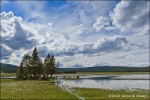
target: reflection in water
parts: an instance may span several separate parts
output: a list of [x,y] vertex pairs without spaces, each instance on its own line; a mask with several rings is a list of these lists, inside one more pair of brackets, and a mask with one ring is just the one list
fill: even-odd
[[91,80],[85,79],[83,80],[63,80],[59,81],[62,82],[60,83],[66,85],[70,87],[78,87],[91,88],[95,88],[110,89],[130,89],[134,88],[145,89],[149,89],[149,80]]
[[117,78],[131,79],[134,78],[145,79],[149,79],[149,75],[148,74],[146,75],[118,75],[112,77],[109,75],[91,75],[83,76],[79,77],[82,79],[78,80],[62,80],[61,78],[60,83],[69,87],[77,87],[90,88],[94,88],[109,89],[136,89],[134,88],[139,89],[147,89],[148,91],[149,87],[149,80],[113,80],[114,77]]

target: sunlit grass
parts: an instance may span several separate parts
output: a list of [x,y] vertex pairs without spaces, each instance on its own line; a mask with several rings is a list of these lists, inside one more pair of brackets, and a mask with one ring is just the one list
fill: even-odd
[[4,79],[2,80],[1,81],[1,99],[77,99],[77,97],[72,94],[68,92],[63,90],[60,88],[56,86],[55,86],[53,81],[45,81],[29,80],[18,80],[20,81],[14,80]]
[[16,76],[16,73],[5,73],[1,72],[0,76],[5,77],[12,76]]
[[[142,89],[136,90],[131,90],[133,91],[129,90],[114,90],[98,89],[82,88],[74,88],[74,92],[75,92],[80,96],[86,99],[94,100],[97,99],[110,100],[114,99],[112,100],[119,100],[117,99],[124,100],[149,100],[149,91],[147,90],[140,90]],[[117,97],[112,97],[115,96]]]

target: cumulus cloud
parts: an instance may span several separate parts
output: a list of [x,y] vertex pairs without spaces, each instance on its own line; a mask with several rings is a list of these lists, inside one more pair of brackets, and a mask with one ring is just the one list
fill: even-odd
[[103,66],[109,66],[109,64],[108,63],[98,62],[93,62],[95,63],[91,62],[84,62],[82,63],[77,63],[71,64],[68,66],[67,67],[81,68],[90,67]]
[[[128,40],[126,40],[126,38],[117,37],[109,38],[105,38],[107,37],[100,39],[95,42],[82,42],[84,41],[78,42],[66,42],[66,43],[55,39],[54,41],[47,45],[39,46],[38,45],[39,54],[43,57],[45,56],[49,53],[56,56],[72,56],[76,55],[81,54],[89,56],[95,56],[99,55],[98,56],[102,53],[116,52],[119,51],[126,51],[126,52],[130,50],[131,48],[129,43],[128,45]],[[59,39],[63,39],[63,41],[65,41],[66,38],[63,36],[60,37],[64,37]]]
[[104,30],[114,30],[118,28],[113,26],[109,26],[104,28],[106,29]]
[[127,40],[125,39],[127,38],[112,37],[114,38],[103,38],[99,40],[95,43],[93,47],[96,51],[103,52],[113,52],[123,50],[127,51],[131,48],[128,47],[130,47]]
[[80,63],[74,63],[76,64],[71,64],[70,67],[81,68],[79,67],[84,67],[84,65]]
[[12,54],[13,50],[7,46],[3,44],[0,44],[1,51],[0,54],[1,59],[8,59],[8,57]]
[[20,48],[28,49],[32,48],[34,46],[39,42],[37,41],[39,40],[35,39],[35,35],[29,31],[24,29],[21,25],[22,18],[14,16],[15,15],[11,12],[7,12],[9,13],[2,12],[1,15],[2,30],[1,32],[2,36],[1,34],[2,43],[6,44],[6,45],[15,50],[22,49]]
[[135,1],[122,1],[118,3],[112,12],[110,12],[110,15],[112,19],[112,23],[122,31],[127,31],[138,32],[139,30],[143,30],[144,27],[148,25],[149,25],[149,1],[137,1],[139,2]]
[[[118,4],[118,1],[75,1],[77,2],[72,1],[61,4],[57,7],[51,7],[47,6],[47,1],[32,2],[18,1],[12,5],[21,11],[22,13],[21,17],[14,15],[18,15],[21,13],[13,12],[2,12],[1,15],[1,47],[3,50],[1,54],[2,58],[9,58],[8,62],[19,62],[22,55],[27,52],[31,53],[35,45],[38,49],[39,54],[42,58],[46,57],[48,53],[55,56],[62,63],[63,61],[63,66],[72,65],[72,66],[85,67],[103,65],[122,65],[124,64],[135,65],[138,63],[144,63],[148,62],[147,57],[149,46],[148,42],[149,26],[147,15],[148,11],[148,5],[147,1],[141,1],[137,2],[129,1],[120,1]],[[123,32],[129,34],[127,35],[121,33]],[[138,35],[131,35],[135,33]],[[124,57],[120,55],[125,54]],[[110,10],[112,12],[109,14]],[[133,56],[126,56],[131,55]]]
[[93,24],[93,28],[97,31],[99,31],[105,27],[105,25],[109,25],[109,20],[106,18],[102,16],[101,16],[97,18],[96,23]]
[[146,67],[150,66],[149,63],[138,63],[137,66],[140,67]]

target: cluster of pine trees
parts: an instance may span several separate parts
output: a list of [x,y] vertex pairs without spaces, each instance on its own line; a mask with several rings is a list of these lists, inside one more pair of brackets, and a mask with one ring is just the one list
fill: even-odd
[[21,62],[16,74],[18,80],[19,79],[46,79],[50,76],[51,79],[52,77],[52,75],[56,72],[56,68],[55,59],[53,55],[51,57],[50,54],[48,54],[44,61],[44,63],[42,63],[42,61],[38,55],[38,51],[37,51],[36,47],[35,47],[31,56],[28,54],[24,55],[24,56]]

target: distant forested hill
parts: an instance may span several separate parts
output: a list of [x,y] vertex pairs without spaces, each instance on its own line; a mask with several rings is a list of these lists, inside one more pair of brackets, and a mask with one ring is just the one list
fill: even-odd
[[[150,71],[149,69],[150,67],[134,67],[120,66],[97,66],[95,67],[80,68],[58,68],[58,71],[67,72],[148,72]],[[16,72],[18,68],[18,66],[10,64],[8,64],[0,63],[1,68],[1,72],[12,73],[16,73]]]
[[149,72],[149,69],[150,67],[131,67],[123,66],[125,67],[119,66],[97,66],[95,67],[80,68],[58,68],[59,71],[67,71],[65,72],[69,71],[84,72]]
[[10,64],[0,63],[0,66],[1,72],[8,73],[16,73],[16,72],[18,68],[18,66]]

